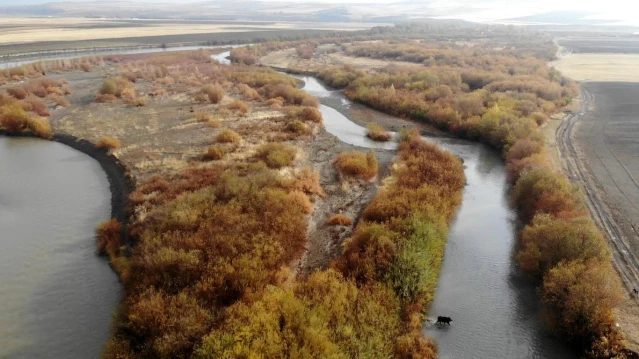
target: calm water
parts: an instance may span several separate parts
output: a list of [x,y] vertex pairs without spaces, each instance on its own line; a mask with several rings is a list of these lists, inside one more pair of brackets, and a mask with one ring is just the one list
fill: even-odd
[[[431,318],[439,315],[452,317],[453,325],[441,327],[425,323],[424,332],[438,342],[441,359],[486,358],[501,358],[505,359],[524,358],[576,358],[575,354],[559,342],[551,338],[541,324],[539,304],[535,289],[524,279],[519,276],[512,260],[514,248],[516,216],[508,201],[508,188],[503,162],[498,153],[481,144],[458,139],[424,138],[440,145],[463,159],[468,184],[465,188],[461,208],[451,227],[436,298],[431,309]],[[299,76],[306,84],[304,89],[332,107],[321,105],[321,110],[327,130],[344,142],[363,147],[379,147],[380,145],[365,138],[365,129],[352,122],[342,114],[377,118],[384,115],[348,100],[338,91],[330,91],[313,77]],[[396,143],[388,143],[381,145],[386,149],[396,148]]]
[[120,286],[116,276],[105,260],[96,256],[93,232],[96,225],[110,216],[110,194],[107,178],[97,162],[88,156],[62,144],[35,139],[0,138],[0,358],[98,358],[109,333],[110,319],[120,297]]

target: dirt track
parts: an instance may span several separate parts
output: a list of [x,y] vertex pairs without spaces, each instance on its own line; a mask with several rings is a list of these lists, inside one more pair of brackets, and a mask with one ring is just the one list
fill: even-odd
[[[639,132],[639,124],[634,113],[639,113],[639,107],[636,103],[636,99],[639,95],[639,84],[617,83],[590,83],[582,87],[582,96],[580,109],[566,118],[556,132],[558,146],[563,160],[563,166],[574,183],[578,183],[586,193],[588,206],[593,217],[605,232],[609,240],[616,267],[630,294],[631,288],[639,287],[639,236],[636,229],[639,224],[639,160],[639,142],[636,136]],[[635,296],[629,295],[621,306],[619,319],[632,349],[636,350],[639,345],[639,299]]]

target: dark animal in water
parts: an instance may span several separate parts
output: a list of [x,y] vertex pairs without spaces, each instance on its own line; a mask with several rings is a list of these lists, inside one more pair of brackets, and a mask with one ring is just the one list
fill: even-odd
[[436,324],[446,324],[450,325],[450,324],[452,321],[451,317],[439,316],[438,315]]
[[634,294],[638,294],[639,296],[639,290],[637,288],[633,288],[633,292]]

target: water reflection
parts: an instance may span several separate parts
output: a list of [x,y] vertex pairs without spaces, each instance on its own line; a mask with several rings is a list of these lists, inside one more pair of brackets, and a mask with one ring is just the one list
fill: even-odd
[[44,140],[0,137],[0,227],[2,231],[0,238],[0,340],[0,358],[98,358],[108,336],[111,315],[120,297],[120,287],[117,278],[105,260],[96,256],[93,230],[98,223],[110,216],[110,195],[107,179],[99,164],[88,156],[61,144]]

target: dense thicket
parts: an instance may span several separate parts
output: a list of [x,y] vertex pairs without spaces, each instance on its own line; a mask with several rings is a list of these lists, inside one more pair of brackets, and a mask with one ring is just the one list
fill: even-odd
[[[436,345],[420,333],[424,311],[431,302],[443,255],[448,222],[460,201],[464,180],[461,162],[456,157],[422,141],[415,132],[405,136],[400,147],[395,180],[380,193],[369,209],[382,208],[383,215],[366,217],[346,245],[344,256],[335,262],[332,269],[318,272],[294,282],[266,288],[262,293],[244,297],[223,313],[221,321],[195,351],[194,358],[251,358],[255,357],[284,358],[298,357],[305,358],[329,357],[334,358],[382,357],[387,358],[436,358]],[[440,197],[444,192],[450,196]]]
[[[511,52],[507,49],[484,49],[459,45],[444,47],[415,42],[407,43],[376,42],[351,46],[346,51],[349,55],[415,62],[422,65],[392,65],[376,70],[362,71],[347,67],[326,69],[319,74],[329,85],[344,88],[348,97],[388,113],[428,123],[463,137],[483,141],[502,151],[506,160],[508,176],[515,183],[512,196],[524,226],[517,258],[523,271],[541,282],[541,294],[546,310],[546,318],[553,331],[579,348],[591,358],[605,358],[617,355],[622,347],[621,337],[614,323],[613,311],[619,299],[620,287],[618,279],[611,267],[607,244],[587,213],[582,193],[563,176],[552,171],[546,157],[542,135],[538,129],[548,118],[569,103],[577,93],[577,86],[546,65],[546,51]],[[376,252],[393,253],[387,235],[375,237],[375,227],[371,227],[365,234],[366,241],[374,241]],[[379,267],[389,266],[388,262],[380,260],[375,263],[355,265],[361,278],[378,277]],[[364,214],[365,218],[376,215],[374,202]]]

